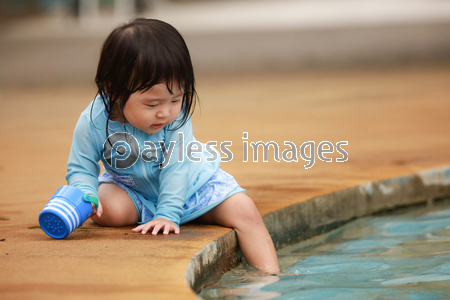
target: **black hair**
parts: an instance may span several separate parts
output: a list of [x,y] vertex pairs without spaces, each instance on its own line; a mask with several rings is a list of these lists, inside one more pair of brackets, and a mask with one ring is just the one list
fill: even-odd
[[195,89],[195,81],[192,63],[188,49],[184,40],[179,32],[172,26],[160,20],[137,18],[113,30],[104,42],[101,52],[95,80],[98,89],[97,93],[101,98],[105,107],[108,117],[106,125],[106,133],[108,137],[108,125],[110,120],[118,116],[113,114],[117,103],[123,114],[123,109],[131,94],[140,91],[144,92],[156,84],[165,83],[171,94],[175,83],[180,90],[184,90],[183,99],[183,115],[179,126],[173,130],[178,129],[185,124],[194,111],[198,99]]

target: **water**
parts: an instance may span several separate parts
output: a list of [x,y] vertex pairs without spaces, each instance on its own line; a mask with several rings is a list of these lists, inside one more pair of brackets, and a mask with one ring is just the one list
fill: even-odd
[[264,276],[249,267],[241,266],[225,274],[220,282],[206,288],[199,296],[205,299],[345,299],[450,299],[450,208],[448,201],[433,208],[424,207],[404,210],[387,215],[366,217],[351,222],[329,233],[283,248],[277,252],[282,272],[280,276]]

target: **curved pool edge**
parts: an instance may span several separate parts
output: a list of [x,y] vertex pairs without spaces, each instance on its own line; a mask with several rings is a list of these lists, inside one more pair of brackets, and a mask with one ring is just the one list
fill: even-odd
[[[335,228],[344,223],[356,218],[400,207],[424,203],[432,203],[434,200],[450,196],[450,166],[423,171],[413,174],[380,181],[366,183],[353,187],[317,197],[265,214],[263,219],[277,249],[289,244],[304,240]],[[235,231],[231,231],[207,245],[194,256],[189,263],[185,275],[186,283],[194,292],[199,293],[204,286],[215,282],[221,278],[222,274],[238,266],[241,261],[241,255],[237,245]]]

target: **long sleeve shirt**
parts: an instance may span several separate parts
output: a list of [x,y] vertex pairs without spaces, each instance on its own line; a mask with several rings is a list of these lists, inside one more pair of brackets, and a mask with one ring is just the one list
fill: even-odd
[[[110,120],[108,127],[109,142],[107,141],[106,130],[107,114],[103,103],[98,96],[81,114],[74,131],[73,140],[68,162],[66,179],[69,185],[77,186],[86,194],[91,194],[98,197],[98,177],[100,170],[99,161],[102,161],[105,170],[113,177],[145,197],[144,205],[155,213],[155,218],[165,218],[179,225],[183,212],[183,206],[186,200],[194,194],[218,170],[220,163],[220,154],[214,149],[196,141],[193,135],[191,118],[180,128],[174,131],[180,124],[183,111],[173,123],[168,125],[155,134],[149,134],[128,124]],[[216,155],[211,154],[214,150]]]

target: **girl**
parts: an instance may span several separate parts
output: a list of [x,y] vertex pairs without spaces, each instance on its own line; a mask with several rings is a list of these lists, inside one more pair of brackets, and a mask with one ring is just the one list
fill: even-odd
[[[279,273],[279,267],[273,243],[260,215],[253,202],[232,176],[219,169],[220,156],[216,150],[196,141],[192,132],[191,118],[197,98],[192,64],[186,44],[180,34],[170,25],[161,21],[146,19],[137,19],[115,29],[104,42],[96,76],[97,96],[81,115],[75,128],[66,177],[68,184],[78,187],[86,194],[85,199],[93,203],[92,221],[104,226],[124,226],[140,224],[131,231],[136,232],[158,234],[180,233],[179,225],[192,220],[234,228],[244,257],[250,265],[269,273]],[[99,160],[101,160],[106,172],[99,177]]]

